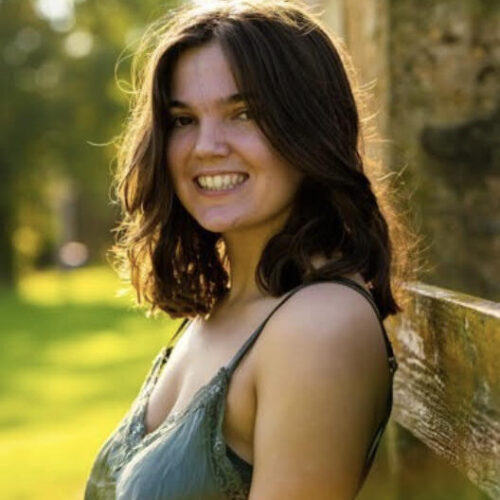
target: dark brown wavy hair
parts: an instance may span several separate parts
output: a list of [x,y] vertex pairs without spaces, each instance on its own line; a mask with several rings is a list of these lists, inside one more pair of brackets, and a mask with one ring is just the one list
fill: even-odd
[[[277,297],[303,282],[325,280],[358,271],[369,285],[383,318],[402,310],[395,293],[411,273],[409,230],[393,200],[394,187],[388,185],[387,176],[369,178],[364,170],[369,160],[362,155],[363,140],[359,112],[361,97],[355,97],[356,77],[345,49],[303,5],[283,0],[230,0],[197,5],[188,5],[170,12],[147,31],[134,66],[134,96],[127,127],[120,143],[116,181],[116,193],[123,211],[112,253],[119,270],[135,289],[138,303],[147,303],[151,312],[162,310],[174,318],[207,314],[228,291],[230,268],[222,235],[204,230],[184,208],[174,192],[166,157],[166,147],[172,125],[168,110],[172,73],[181,54],[188,49],[215,41],[219,43],[230,63],[238,88],[248,99],[249,110],[271,145],[288,163],[305,174],[290,216],[283,228],[267,242],[256,271],[256,280],[262,292]],[[318,270],[311,266],[311,257],[321,253],[330,260]]]

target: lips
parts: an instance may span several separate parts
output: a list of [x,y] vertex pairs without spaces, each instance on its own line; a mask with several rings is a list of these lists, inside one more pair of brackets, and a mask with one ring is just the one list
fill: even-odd
[[221,175],[221,176],[226,175],[231,175],[235,174],[242,175],[248,177],[248,174],[244,172],[238,171],[206,171],[208,172],[203,172],[197,173],[195,177],[193,177],[193,180],[197,180],[199,177],[208,176],[206,177]]
[[235,192],[245,184],[249,177],[247,173],[236,172],[226,172],[220,173],[210,172],[210,174],[204,173],[195,177],[193,181],[198,191],[207,195],[217,195]]

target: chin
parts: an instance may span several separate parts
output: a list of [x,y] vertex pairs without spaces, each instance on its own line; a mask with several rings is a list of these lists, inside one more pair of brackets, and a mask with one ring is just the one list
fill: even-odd
[[201,227],[208,231],[215,233],[227,233],[232,231],[236,231],[244,228],[249,225],[244,223],[246,221],[233,217],[229,218],[224,217],[202,218],[198,218],[197,220]]
[[206,230],[215,233],[225,233],[238,228],[233,224],[227,223],[222,221],[220,222],[199,222],[200,226],[204,228]]

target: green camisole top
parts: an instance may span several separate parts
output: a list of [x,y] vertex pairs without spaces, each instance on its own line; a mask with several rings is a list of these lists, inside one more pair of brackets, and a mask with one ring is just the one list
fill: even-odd
[[[99,450],[86,484],[84,500],[245,500],[249,495],[253,466],[245,461],[226,445],[222,431],[226,395],[232,375],[239,363],[255,342],[272,314],[296,292],[309,284],[304,283],[289,291],[246,341],[227,365],[222,367],[209,382],[198,390],[186,408],[169,416],[153,431],[146,434],[145,416],[148,399],[169,356],[172,349],[164,347],[154,361],[139,392],[127,413]],[[392,379],[398,365],[376,304],[368,291],[350,279],[340,277],[329,281],[344,284],[362,293],[373,306],[382,327],[391,375],[391,389],[387,402],[387,410],[374,435],[366,457],[362,481],[371,467],[379,442],[391,413],[392,405]],[[186,325],[186,318],[176,334]]]

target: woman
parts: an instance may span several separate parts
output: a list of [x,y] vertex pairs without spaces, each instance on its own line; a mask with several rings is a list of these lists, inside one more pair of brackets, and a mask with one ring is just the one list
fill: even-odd
[[151,38],[147,62],[120,156],[119,192],[125,213],[117,249],[139,299],[175,318],[183,317],[181,340],[159,353],[130,411],[100,450],[87,484],[85,500],[287,499],[344,500],[355,498],[367,474],[392,408],[392,380],[397,364],[381,319],[400,310],[390,284],[401,279],[404,266],[395,267],[394,258],[404,256],[406,249],[394,244],[358,152],[359,118],[348,76],[331,38],[305,8],[283,0],[211,2],[178,10]]

